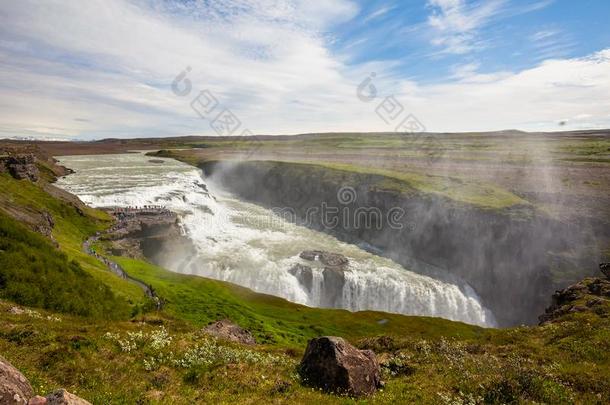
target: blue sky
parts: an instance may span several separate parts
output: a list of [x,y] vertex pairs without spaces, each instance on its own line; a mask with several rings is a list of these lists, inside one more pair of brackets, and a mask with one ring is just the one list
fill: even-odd
[[[0,137],[24,136],[51,139],[88,139],[116,137],[235,134],[249,133],[274,134],[337,131],[395,131],[402,117],[412,113],[429,131],[468,131],[509,129],[548,130],[610,127],[610,2],[605,0],[376,0],[372,1],[340,0],[94,0],[0,1]],[[395,120],[384,120],[377,112],[387,97],[393,97],[402,112]],[[375,99],[362,101],[357,88],[374,72],[371,83],[377,91]],[[189,92],[175,92],[171,85],[183,71],[187,81],[177,81],[179,90],[190,82]],[[229,117],[234,126],[219,127]]]
[[[590,0],[581,1],[563,0],[463,1],[399,1],[377,0],[359,2],[359,11],[356,17],[332,29],[331,34],[337,38],[332,50],[338,53],[345,52],[350,63],[360,63],[376,60],[392,60],[401,62],[397,70],[401,74],[427,83],[450,78],[457,67],[470,65],[478,66],[477,71],[485,74],[504,70],[517,71],[533,67],[546,59],[586,56],[610,45],[610,30],[607,25],[610,14],[610,1]],[[461,22],[451,23],[450,8],[451,4],[464,5],[456,8],[453,19],[466,21],[467,27],[458,27]],[[440,27],[431,26],[430,19],[438,16]],[[459,38],[453,43],[435,43],[452,37]]]

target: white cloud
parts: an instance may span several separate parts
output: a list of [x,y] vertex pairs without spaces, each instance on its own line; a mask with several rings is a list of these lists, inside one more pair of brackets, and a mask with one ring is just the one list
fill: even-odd
[[576,45],[569,35],[561,30],[557,29],[543,29],[532,34],[529,38],[537,60],[541,60],[566,57],[568,55],[575,49]]
[[483,2],[467,3],[466,0],[429,0],[428,3],[432,9],[432,13],[428,19],[428,25],[437,32],[432,41],[434,45],[443,47],[446,52],[457,54],[463,54],[471,51],[479,47],[481,42],[477,37],[477,30],[484,25],[493,17],[501,11],[507,0],[490,0]]
[[480,67],[480,62],[472,62],[470,63],[456,65],[452,66],[451,70],[453,74],[452,76],[453,78],[462,79],[474,76]]
[[363,23],[366,23],[373,20],[383,16],[387,14],[387,13],[395,8],[395,6],[391,5],[387,5],[381,7],[368,15],[364,18]]
[[571,129],[588,127],[605,128],[610,127],[610,120],[607,114],[610,109],[610,101],[607,96],[610,92],[610,48],[585,58],[546,61],[534,68],[515,73],[501,72],[491,75],[470,75],[462,80],[451,83],[418,87],[410,92],[406,92],[401,96],[428,128],[441,131],[493,130],[513,128],[531,130],[559,130],[558,123],[568,117],[573,117],[563,129]]
[[[186,3],[155,0],[128,1],[124,0],[46,1],[21,0],[4,4],[0,18],[0,136],[24,135],[78,137],[150,136],[196,134],[213,135],[208,122],[199,118],[188,105],[198,91],[207,88],[254,133],[291,133],[325,131],[383,131],[394,130],[375,115],[375,103],[363,103],[356,96],[356,86],[373,71],[377,73],[374,83],[382,96],[395,93],[407,110],[417,115],[430,130],[449,131],[510,128],[535,129],[571,117],[574,123],[586,122],[592,125],[609,125],[610,51],[601,52],[589,58],[548,61],[533,69],[520,72],[479,73],[477,64],[455,67],[454,82],[423,85],[394,75],[394,61],[349,65],[331,52],[323,32],[335,21],[347,21],[358,13],[357,7],[345,0],[314,2],[290,0],[233,0],[213,3],[215,8],[201,6],[203,2]],[[188,77],[194,85],[190,97],[178,97],[171,92],[170,83],[187,66],[193,67]],[[478,26],[455,17],[437,22],[449,32],[471,33]]]

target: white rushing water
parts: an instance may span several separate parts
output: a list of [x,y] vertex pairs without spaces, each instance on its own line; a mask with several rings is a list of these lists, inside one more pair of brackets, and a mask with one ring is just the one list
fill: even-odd
[[[153,163],[149,157],[139,153],[115,155],[77,156],[59,158],[62,164],[73,169],[75,173],[60,179],[57,185],[78,196],[86,203],[95,207],[161,205],[179,213],[182,228],[196,248],[197,253],[190,257],[182,257],[166,265],[170,270],[232,282],[260,292],[282,297],[291,301],[311,306],[335,306],[353,311],[372,310],[406,314],[434,316],[486,326],[495,326],[493,315],[483,307],[474,291],[467,284],[461,287],[409,271],[392,261],[369,253],[353,245],[343,243],[328,235],[283,221],[269,210],[239,200],[219,190],[208,190],[200,170],[172,159],[162,159],[163,163]],[[301,251],[314,249],[340,253],[348,257],[349,263],[343,281],[330,283],[323,277],[323,266],[298,258]],[[297,263],[313,267],[311,284],[305,283],[288,271]]]

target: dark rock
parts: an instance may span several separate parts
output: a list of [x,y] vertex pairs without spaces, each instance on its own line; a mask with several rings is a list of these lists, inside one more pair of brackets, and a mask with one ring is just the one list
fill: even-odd
[[300,257],[305,260],[314,261],[318,260],[319,261],[326,266],[344,266],[348,264],[348,259],[343,255],[337,253],[333,253],[325,251],[315,250],[309,250],[301,252]]
[[16,155],[4,156],[0,158],[0,165],[3,172],[7,172],[14,178],[18,180],[27,179],[34,182],[38,181],[40,174],[36,164],[36,157],[32,154],[22,154]]
[[165,161],[160,159],[152,159],[148,160],[148,162],[157,164],[161,164],[165,163]]
[[256,343],[255,339],[249,331],[242,328],[228,319],[224,319],[213,323],[204,328],[203,332],[221,339],[244,344],[251,345],[257,344]]
[[299,280],[300,284],[306,288],[308,292],[311,292],[313,284],[313,275],[311,267],[299,264],[295,264],[290,270],[289,268],[289,273],[295,276]]
[[292,386],[293,385],[289,382],[282,380],[276,380],[276,381],[271,391],[272,394],[283,394],[289,391]]
[[46,221],[49,228],[53,229],[55,224],[52,215],[47,211],[43,211],[42,215],[45,220]]
[[381,387],[380,368],[374,353],[369,350],[359,350],[340,337],[321,337],[310,340],[300,366],[300,373],[306,384],[334,393],[345,394],[358,397],[372,394]]
[[5,404],[9,405],[18,404],[27,404],[29,399],[33,396],[33,390],[30,384],[23,374],[13,367],[10,363],[0,356],[0,404]]
[[605,301],[604,299],[600,298],[595,298],[590,300],[586,302],[587,307],[591,307],[599,305],[602,305]]
[[588,285],[589,293],[597,296],[601,296],[610,297],[610,280],[602,279],[596,279]]
[[608,278],[610,278],[610,263],[600,263],[599,266],[601,272]]
[[570,308],[568,312],[572,313],[581,312],[585,312],[589,309],[585,306],[578,305]]
[[608,302],[608,297],[610,297],[610,280],[597,278],[592,279],[587,279],[561,290],[556,291],[552,297],[552,303],[539,318],[540,324],[544,324],[560,320],[565,315],[571,313],[591,311],[591,307],[598,307]]
[[309,251],[304,251],[300,253],[299,257],[305,260],[314,261],[318,258],[317,257],[322,253],[322,251],[316,250],[307,250]]
[[75,395],[68,392],[64,389],[60,389],[47,396],[47,404],[50,405],[91,405],[91,403]]
[[322,307],[332,308],[341,307],[343,288],[345,284],[345,276],[343,268],[328,266],[324,268],[323,273],[324,292],[321,298],[321,303]]

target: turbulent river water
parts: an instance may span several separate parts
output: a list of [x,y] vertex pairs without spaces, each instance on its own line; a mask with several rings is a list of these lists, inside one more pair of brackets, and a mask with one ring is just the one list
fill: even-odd
[[[63,157],[59,159],[62,164],[74,170],[74,174],[59,179],[57,185],[74,194],[93,207],[119,207],[153,205],[161,205],[178,213],[183,231],[196,247],[197,254],[168,263],[169,270],[197,275],[230,282],[244,286],[256,291],[282,297],[290,301],[316,307],[324,306],[328,295],[334,295],[335,306],[353,311],[372,310],[415,315],[436,316],[486,326],[495,326],[494,316],[481,303],[475,292],[467,285],[458,285],[442,281],[407,270],[389,259],[377,256],[325,234],[284,221],[270,210],[244,202],[206,183],[200,169],[169,159],[153,160],[141,153],[115,155],[77,156]],[[314,249],[324,250],[343,254],[350,259],[342,285],[327,285],[322,274],[323,267],[299,258],[300,251]],[[313,280],[310,286],[305,286],[288,270],[298,263],[313,267]]]

